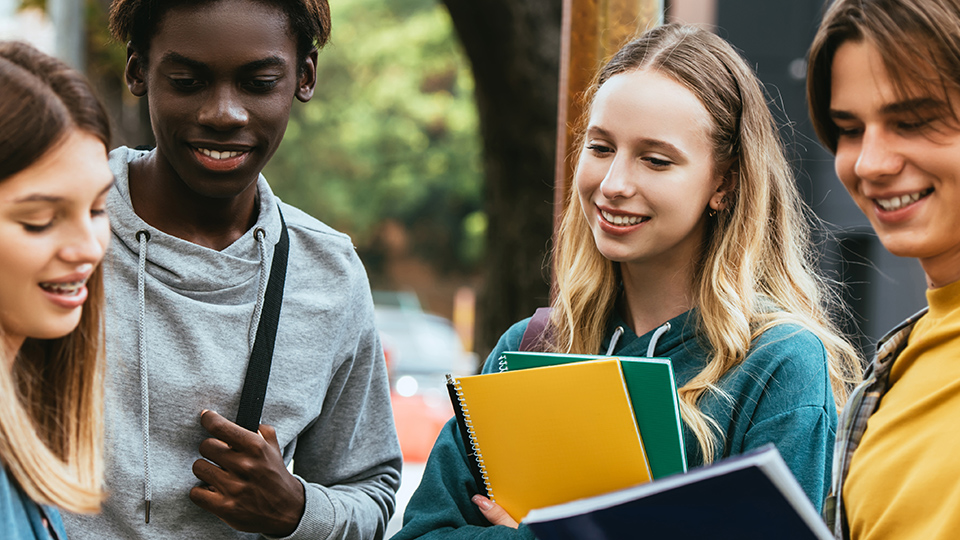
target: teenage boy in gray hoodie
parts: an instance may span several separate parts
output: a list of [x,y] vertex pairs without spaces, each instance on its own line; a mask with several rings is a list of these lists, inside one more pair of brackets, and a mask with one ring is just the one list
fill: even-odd
[[[107,294],[107,488],[110,494],[99,517],[65,516],[70,539],[229,539],[263,536],[294,538],[380,538],[394,509],[401,457],[390,407],[388,383],[366,275],[349,238],[277,199],[260,173],[282,140],[294,98],[306,102],[314,92],[318,51],[330,33],[329,8],[325,0],[166,0],[116,0],[111,7],[111,28],[116,38],[128,42],[125,78],[133,95],[147,98],[157,148],[148,152],[119,147],[110,156],[117,182],[107,201],[114,238],[105,262]],[[234,422],[283,219],[289,236],[289,258],[270,377],[259,432],[248,431]]]

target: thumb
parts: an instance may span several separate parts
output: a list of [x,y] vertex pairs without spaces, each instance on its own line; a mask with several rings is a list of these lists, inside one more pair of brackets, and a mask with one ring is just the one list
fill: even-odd
[[259,427],[258,432],[270,446],[272,446],[277,449],[279,449],[279,443],[277,437],[275,428],[270,425],[264,424],[260,424]]
[[518,528],[518,523],[500,506],[484,496],[478,494],[473,496],[471,500],[476,504],[486,519],[493,525],[504,525],[515,529]]

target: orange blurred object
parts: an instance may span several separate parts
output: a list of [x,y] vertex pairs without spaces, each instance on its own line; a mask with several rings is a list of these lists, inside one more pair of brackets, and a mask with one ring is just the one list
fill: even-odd
[[453,415],[453,411],[449,401],[438,396],[428,396],[417,394],[406,398],[393,391],[391,397],[396,425],[403,456],[404,462],[425,462],[433,445],[443,426]]

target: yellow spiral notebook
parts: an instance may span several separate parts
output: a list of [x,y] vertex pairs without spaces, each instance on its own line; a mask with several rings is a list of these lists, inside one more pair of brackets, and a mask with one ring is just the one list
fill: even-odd
[[448,387],[474,476],[481,489],[519,522],[532,509],[597,495],[649,481],[651,475],[620,365],[617,360],[599,360],[532,369],[454,378],[448,375]]

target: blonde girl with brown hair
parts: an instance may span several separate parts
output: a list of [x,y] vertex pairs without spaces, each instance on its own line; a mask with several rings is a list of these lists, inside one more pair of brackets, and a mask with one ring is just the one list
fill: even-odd
[[101,503],[102,385],[101,325],[102,289],[100,265],[110,235],[105,209],[106,192],[114,181],[107,164],[108,118],[84,77],[67,66],[23,43],[0,42],[0,189],[0,423],[0,536],[6,540],[65,538],[56,506],[72,512],[97,512]]
[[[837,411],[860,374],[858,356],[830,322],[831,298],[814,268],[806,211],[800,199],[758,79],[731,45],[709,31],[669,24],[647,32],[623,47],[600,72],[592,93],[574,185],[561,221],[554,261],[557,293],[539,349],[567,353],[670,357],[679,385],[689,467],[699,466],[770,443],[775,443],[815,506],[820,507],[828,485]],[[403,529],[395,538],[533,537],[480,493],[467,468],[466,455],[455,423],[450,422],[439,437],[425,469],[423,479],[406,510]],[[521,321],[508,330],[488,359],[484,371],[493,371],[501,351],[517,349],[529,321]]]

